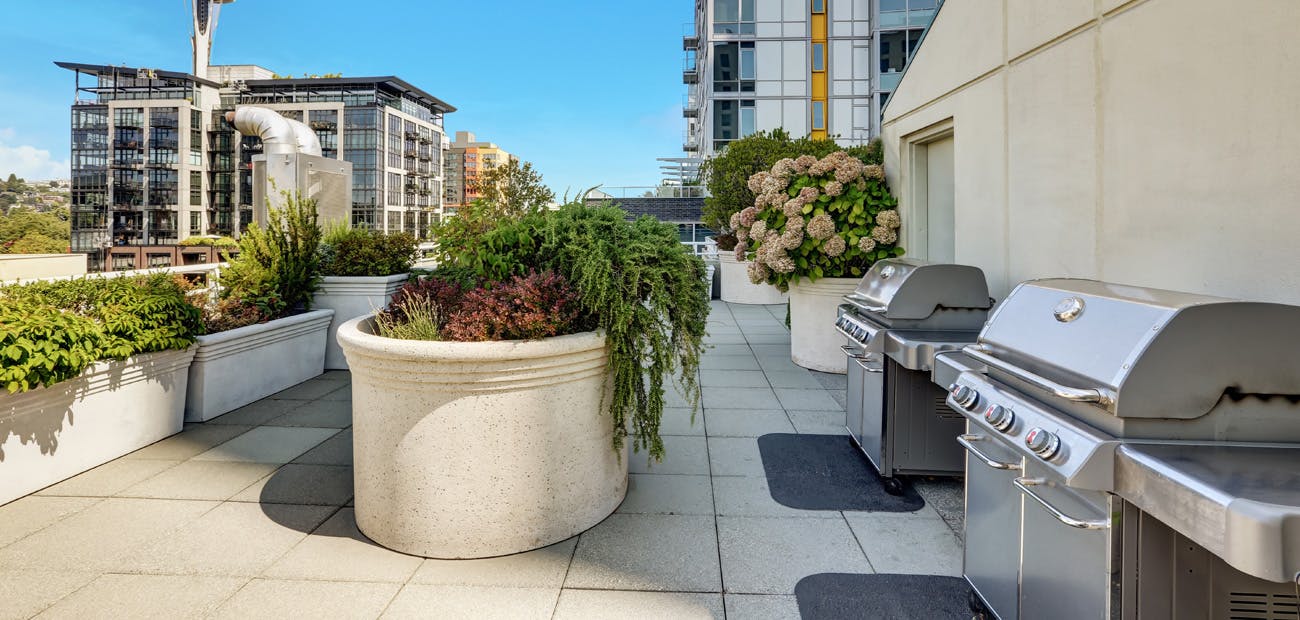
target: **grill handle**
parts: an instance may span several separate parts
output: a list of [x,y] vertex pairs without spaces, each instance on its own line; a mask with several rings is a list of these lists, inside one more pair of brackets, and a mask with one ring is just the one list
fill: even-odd
[[856,360],[860,360],[867,359],[868,356],[858,354],[857,348],[847,345],[841,345],[840,347],[843,352],[849,357]]
[[1105,519],[1099,520],[1090,520],[1078,519],[1065,514],[1029,487],[1045,485],[1046,481],[1042,478],[1016,477],[1012,484],[1030,498],[1034,500],[1060,522],[1070,527],[1089,530],[1109,529],[1110,521]]
[[984,436],[973,434],[965,434],[957,436],[957,442],[963,447],[972,455],[993,469],[1021,471],[1023,467],[1018,463],[1009,463],[996,460],[990,457],[985,454],[975,446],[974,442],[988,440]]
[[877,306],[868,304],[861,298],[854,295],[848,295],[843,297],[843,299],[855,307],[865,312],[871,313],[882,314],[888,310],[888,306],[884,305]]
[[1115,392],[1103,387],[1093,388],[1078,388],[1066,386],[998,359],[977,345],[968,345],[961,350],[972,358],[991,367],[1021,379],[1066,400],[1078,402],[1092,402],[1111,409],[1116,401]]
[[865,363],[868,361],[878,361],[878,358],[870,356],[865,356],[863,357],[855,358],[856,363],[866,372],[871,373],[883,373],[884,371],[883,365],[878,367],[873,366],[869,366]]

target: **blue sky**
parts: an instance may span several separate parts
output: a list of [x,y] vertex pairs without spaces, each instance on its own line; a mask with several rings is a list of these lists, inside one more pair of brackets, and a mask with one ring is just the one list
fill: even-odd
[[[448,131],[469,130],[534,164],[559,195],[592,185],[653,185],[659,180],[657,156],[680,156],[682,133],[681,35],[694,10],[692,0],[657,0],[599,3],[558,0],[486,0],[466,2],[403,0],[348,2],[340,0],[239,0],[222,10],[213,50],[213,64],[258,64],[282,74],[396,75],[459,108],[445,120]],[[52,64],[56,60],[190,71],[189,0],[55,0],[44,2],[5,1],[0,29],[0,175],[19,167],[20,176],[45,177],[67,166],[69,138],[69,106],[73,97],[73,74]]]

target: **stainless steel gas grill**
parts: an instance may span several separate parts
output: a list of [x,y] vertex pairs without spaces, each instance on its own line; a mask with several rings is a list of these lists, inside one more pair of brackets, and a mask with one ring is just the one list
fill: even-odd
[[964,430],[964,420],[945,406],[946,391],[931,382],[930,373],[936,352],[955,350],[974,341],[992,303],[982,270],[974,267],[948,264],[932,264],[910,259],[891,259],[877,262],[840,308],[836,327],[849,339],[843,348],[847,356],[847,426],[852,439],[879,471],[889,492],[900,493],[902,486],[895,476],[906,474],[961,475],[963,466],[962,453],[954,438]]
[[1248,302],[1080,280],[1042,280],[1023,283],[1000,305],[966,355],[988,370],[962,372],[950,388],[948,404],[967,418],[968,431],[959,440],[967,450],[965,575],[982,603],[1000,618],[1232,618],[1274,620],[1297,618],[1300,569],[1300,307]]

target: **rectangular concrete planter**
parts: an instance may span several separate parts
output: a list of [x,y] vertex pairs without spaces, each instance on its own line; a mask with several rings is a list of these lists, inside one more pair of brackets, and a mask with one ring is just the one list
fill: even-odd
[[334,310],[335,314],[329,326],[324,368],[337,370],[348,369],[348,363],[336,338],[338,327],[346,321],[387,308],[392,297],[409,279],[409,274],[403,273],[397,275],[377,277],[325,276],[313,299],[313,308]]
[[185,420],[193,422],[205,421],[288,388],[323,373],[326,337],[334,310],[316,310],[307,313],[209,335],[198,337],[199,348],[190,367],[188,393],[185,406]]
[[0,396],[0,505],[83,472],[182,431],[189,368],[198,346],[183,350],[143,354],[125,360],[95,362],[79,376],[47,388]]

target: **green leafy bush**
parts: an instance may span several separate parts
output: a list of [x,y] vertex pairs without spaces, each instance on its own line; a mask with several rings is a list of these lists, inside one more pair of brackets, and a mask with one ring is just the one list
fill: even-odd
[[471,268],[486,281],[501,282],[520,275],[553,271],[577,287],[581,316],[606,333],[613,387],[611,413],[614,421],[616,447],[621,447],[630,431],[635,436],[634,449],[647,449],[653,458],[662,458],[663,446],[659,431],[665,380],[677,374],[683,390],[694,400],[698,399],[697,372],[709,307],[705,293],[704,263],[679,242],[675,226],[646,217],[629,222],[624,211],[614,207],[589,208],[579,204],[568,204],[555,211],[535,213],[501,223],[481,236],[473,249],[450,256],[457,266]]
[[188,247],[198,246],[203,247],[233,248],[238,247],[238,243],[235,239],[225,236],[218,237],[200,236],[194,236],[181,241],[177,245]]
[[823,277],[859,277],[877,260],[903,254],[903,249],[896,246],[901,221],[895,207],[897,203],[885,184],[883,171],[879,165],[867,165],[842,150],[820,159],[810,156],[779,160],[769,172],[761,172],[750,178],[749,187],[756,195],[755,204],[733,215],[729,223],[737,232],[739,242],[735,250],[738,259],[753,257],[748,272],[753,283],[772,283],[784,292],[792,281],[804,278],[814,281]]
[[289,311],[309,309],[313,293],[317,290],[321,276],[319,248],[322,234],[318,221],[315,200],[302,197],[299,193],[284,191],[285,209],[270,208],[266,228],[251,224],[239,241],[240,256],[227,259],[230,265],[222,271],[222,298],[264,302],[268,314],[274,319]]
[[93,319],[47,305],[34,306],[7,300],[0,300],[0,359],[4,360],[0,368],[0,383],[10,393],[27,391],[36,387],[49,386],[77,376],[91,363],[99,359],[104,340],[103,332]]
[[[755,194],[748,186],[749,177],[761,171],[768,171],[781,159],[809,155],[820,157],[841,149],[832,139],[793,138],[780,128],[767,132],[759,132],[730,143],[722,152],[704,162],[701,168],[701,176],[705,181],[710,194],[705,199],[702,217],[708,227],[721,233],[734,232],[729,223],[732,215],[754,204]],[[732,250],[735,243],[719,236],[719,249]]]
[[321,248],[321,273],[326,276],[358,276],[377,277],[408,273],[415,259],[416,238],[412,234],[403,232],[386,235],[379,231],[341,227],[325,232]]
[[187,288],[179,279],[166,274],[154,274],[149,276],[92,278],[13,285],[0,288],[0,383],[11,392],[46,386],[75,376],[95,360],[126,358],[138,354],[188,347],[203,330],[200,310],[187,300]]

